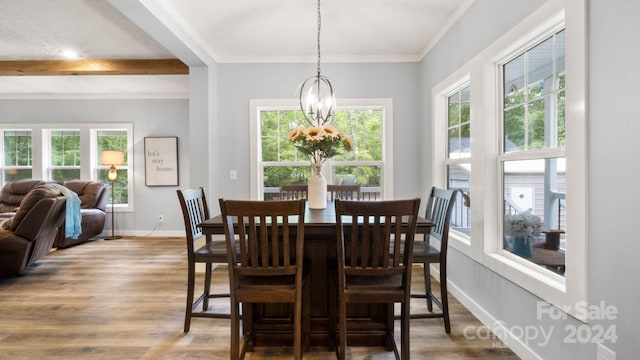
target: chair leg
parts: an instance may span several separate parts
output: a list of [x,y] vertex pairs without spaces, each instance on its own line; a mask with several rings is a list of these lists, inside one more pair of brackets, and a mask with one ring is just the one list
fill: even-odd
[[294,319],[294,360],[301,360],[302,356],[302,345],[301,347],[302,339],[302,333],[301,329],[302,325],[302,298],[301,289],[298,289],[296,296],[296,302],[294,305],[295,310]]
[[231,324],[230,358],[232,360],[239,360],[240,335],[240,330],[239,305],[233,298],[231,301]]
[[185,317],[184,326],[184,331],[185,333],[189,332],[193,308],[194,291],[195,275],[195,264],[189,264],[188,269],[188,277],[186,305]]
[[346,331],[347,327],[346,322],[346,305],[342,294],[339,294],[340,298],[338,308],[339,315],[338,344],[338,360],[345,360],[346,356],[346,338],[347,340]]
[[408,302],[401,303],[401,359],[406,360],[410,360],[410,311]]
[[450,326],[449,316],[448,295],[447,285],[446,270],[446,264],[441,264],[440,271],[440,281],[441,301],[445,330],[448,335],[451,331]]
[[205,296],[203,300],[203,311],[204,311],[208,310],[209,302],[209,296],[211,293],[211,289],[212,267],[212,263],[210,262],[206,262],[205,265],[206,266],[205,273],[204,288],[204,292]]
[[430,263],[424,263],[423,266],[424,281],[426,300],[427,304],[427,308],[429,312],[433,312],[433,305],[431,295],[432,297],[431,288]]

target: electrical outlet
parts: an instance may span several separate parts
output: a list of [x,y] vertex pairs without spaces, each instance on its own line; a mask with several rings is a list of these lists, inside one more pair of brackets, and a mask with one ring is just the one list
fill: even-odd
[[237,180],[237,171],[235,169],[231,169],[230,171],[230,175],[229,176],[230,180]]
[[158,221],[159,223],[163,223],[164,219],[164,216],[163,215],[159,215],[158,217]]
[[611,350],[600,343],[598,343],[597,348],[597,360],[616,360],[616,353]]

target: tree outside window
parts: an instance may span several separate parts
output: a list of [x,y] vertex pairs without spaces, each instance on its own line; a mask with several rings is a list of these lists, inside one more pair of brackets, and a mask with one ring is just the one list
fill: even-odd
[[[373,199],[380,197],[382,185],[381,178],[383,169],[382,162],[382,148],[383,111],[380,107],[370,109],[340,109],[336,112],[334,125],[346,135],[351,137],[353,144],[353,151],[335,157],[326,163],[329,173],[329,183],[342,184],[361,184],[364,193]],[[308,157],[297,150],[294,145],[286,139],[287,133],[299,125],[306,124],[300,110],[288,109],[260,109],[261,153],[261,161],[263,169],[263,195],[266,200],[276,197],[280,186],[294,184],[306,184],[310,174],[310,163]]]
[[81,154],[80,149],[80,130],[52,130],[50,134],[50,180],[63,181],[80,178]]
[[470,210],[471,164],[471,131],[470,96],[470,86],[466,85],[447,97],[447,131],[448,135],[447,150],[447,156],[445,160],[447,179],[447,185],[449,189],[459,190],[461,194],[457,195],[451,217],[451,223],[450,228],[469,236],[471,231]]
[[33,161],[32,140],[32,134],[31,130],[3,130],[3,183],[7,182],[32,178],[32,165]]
[[[529,243],[533,246],[565,252],[565,227],[566,205],[564,201],[566,188],[565,125],[565,71],[564,30],[556,33],[518,55],[503,65],[503,133],[502,150],[499,160],[501,162],[505,218],[503,222],[506,229],[513,225],[514,215],[526,213],[539,218],[542,223],[542,233],[538,236],[533,237]],[[514,239],[505,231],[503,248],[513,250]],[[549,234],[560,234],[560,241],[552,244]],[[558,272],[563,273],[563,269],[551,269]],[[532,255],[524,255],[528,258]]]
[[101,163],[101,155],[103,150],[116,150],[124,152],[125,156],[123,165],[116,166],[118,176],[116,180],[113,184],[113,198],[111,201],[116,205],[127,205],[129,200],[128,187],[129,180],[128,179],[128,135],[126,130],[97,130],[97,164],[101,164],[97,168],[97,179],[106,183],[110,183],[107,177],[107,173],[109,169],[110,165]]

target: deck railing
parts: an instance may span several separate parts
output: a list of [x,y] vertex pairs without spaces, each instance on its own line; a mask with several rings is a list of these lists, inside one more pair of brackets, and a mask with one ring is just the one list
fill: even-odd
[[[361,200],[372,201],[376,201],[382,199],[381,194],[381,187],[361,187]],[[280,192],[279,187],[265,187],[263,192],[264,200],[275,200],[280,199]]]

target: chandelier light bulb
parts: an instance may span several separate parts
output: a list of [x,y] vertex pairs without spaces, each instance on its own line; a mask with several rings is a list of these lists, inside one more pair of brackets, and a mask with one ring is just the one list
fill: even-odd
[[327,124],[332,124],[334,120],[336,102],[332,84],[327,77],[321,75],[320,66],[321,61],[320,42],[321,17],[320,6],[320,0],[317,0],[317,7],[317,74],[306,79],[299,87],[299,94],[300,107],[307,122],[312,126],[321,126]]

